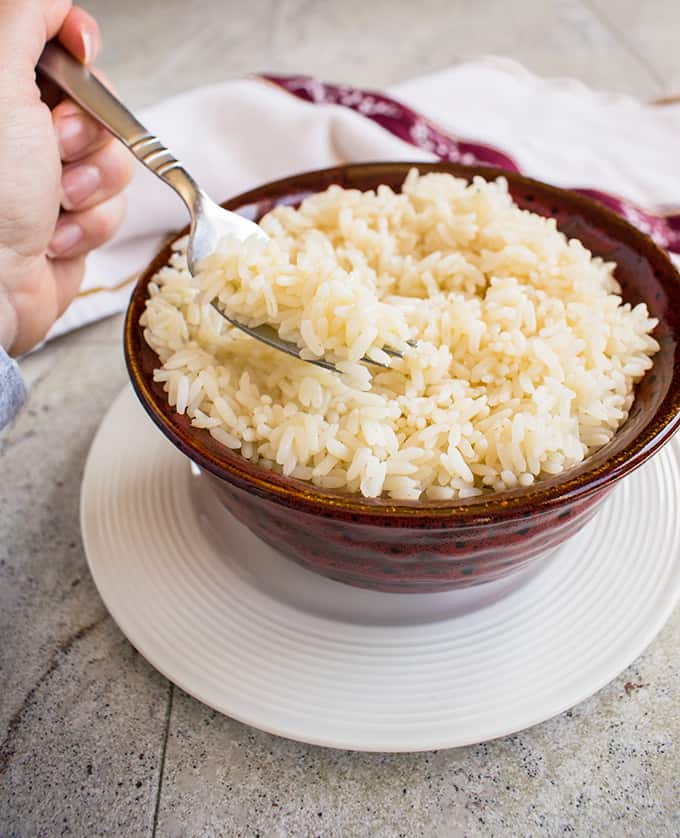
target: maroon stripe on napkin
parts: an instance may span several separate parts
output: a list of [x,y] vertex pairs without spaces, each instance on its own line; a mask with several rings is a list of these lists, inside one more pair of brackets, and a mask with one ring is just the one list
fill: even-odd
[[629,222],[648,235],[659,245],[675,253],[680,253],[680,213],[665,215],[656,214],[641,208],[626,200],[598,190],[580,188],[573,190],[579,193],[598,201],[616,212]]
[[313,103],[339,105],[355,111],[379,125],[398,138],[414,146],[429,152],[446,161],[471,165],[488,165],[511,171],[519,171],[515,162],[507,155],[492,147],[455,138],[415,111],[382,93],[361,90],[347,85],[327,84],[306,76],[259,75],[259,77],[271,82],[300,98]]
[[[355,111],[379,125],[390,133],[413,146],[430,152],[443,160],[470,165],[488,165],[515,172],[522,171],[512,157],[489,145],[462,140],[454,137],[415,110],[382,93],[362,90],[351,86],[324,83],[307,76],[288,76],[259,74],[260,78],[265,79],[299,98],[312,103],[339,105]],[[606,205],[651,237],[656,243],[672,252],[680,254],[680,211],[667,214],[659,214],[641,208],[626,200],[599,190],[579,188],[574,190]]]

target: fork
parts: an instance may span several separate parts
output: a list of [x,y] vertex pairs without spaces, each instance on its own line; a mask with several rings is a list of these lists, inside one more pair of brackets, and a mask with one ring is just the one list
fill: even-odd
[[[60,88],[114,135],[150,170],[176,191],[188,209],[191,219],[187,257],[189,271],[194,275],[199,262],[213,253],[224,236],[229,235],[243,242],[252,236],[269,239],[259,225],[233,212],[224,209],[214,202],[159,139],[148,131],[117,97],[55,40],[47,44],[38,62],[37,69]],[[252,328],[229,315],[214,298],[210,303],[231,325],[273,348],[328,370],[338,371],[336,365],[324,358],[314,359],[300,357],[301,349],[294,343],[281,339],[275,329],[265,323]],[[402,357],[401,353],[391,347],[383,347],[384,351],[391,356]],[[361,359],[381,367],[389,366],[365,357]]]

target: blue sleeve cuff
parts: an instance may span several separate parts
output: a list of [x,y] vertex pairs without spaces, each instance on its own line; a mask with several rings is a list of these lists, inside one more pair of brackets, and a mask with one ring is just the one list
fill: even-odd
[[17,414],[25,400],[26,392],[19,368],[16,362],[8,356],[6,352],[0,346],[0,429],[6,426]]

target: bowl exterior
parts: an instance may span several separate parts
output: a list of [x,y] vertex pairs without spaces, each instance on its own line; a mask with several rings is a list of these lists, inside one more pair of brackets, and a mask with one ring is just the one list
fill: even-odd
[[212,490],[222,506],[263,541],[304,567],[340,582],[377,591],[396,593],[427,593],[447,591],[494,581],[549,556],[564,542],[589,522],[609,493],[609,489],[554,509],[529,511],[517,518],[468,525],[440,520],[421,521],[417,527],[412,520],[395,518],[380,525],[310,514],[303,509],[281,505],[207,473]]

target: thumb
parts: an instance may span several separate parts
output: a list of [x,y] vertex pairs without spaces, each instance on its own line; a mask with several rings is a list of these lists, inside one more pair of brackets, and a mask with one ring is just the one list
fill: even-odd
[[59,31],[59,39],[66,49],[75,57],[85,64],[89,64],[94,61],[101,48],[101,34],[97,23],[94,18],[81,8],[73,7],[66,17]]

